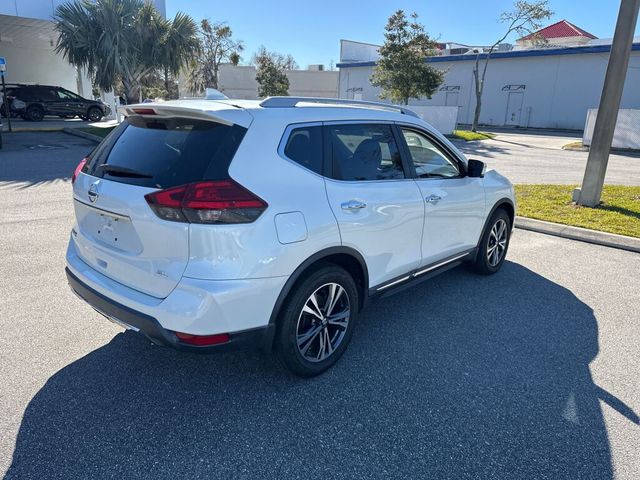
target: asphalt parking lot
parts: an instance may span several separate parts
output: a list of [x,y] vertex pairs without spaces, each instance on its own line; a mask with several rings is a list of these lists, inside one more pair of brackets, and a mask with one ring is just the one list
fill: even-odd
[[505,267],[497,276],[478,277],[460,268],[372,305],[361,318],[351,345],[339,363],[323,376],[306,381],[290,376],[265,354],[249,352],[205,356],[181,353],[153,346],[143,338],[109,323],[69,292],[64,275],[64,255],[72,218],[70,172],[93,144],[60,133],[35,143],[63,148],[36,148],[19,157],[14,153],[26,149],[31,137],[0,153],[0,243],[3,252],[0,281],[0,472],[10,479],[87,478],[557,478],[640,479],[640,258],[638,254],[516,230]]
[[[524,183],[581,184],[589,152],[562,150],[563,146],[572,142],[579,141],[581,137],[563,132],[533,132],[512,130],[497,132],[496,138],[488,140],[456,143],[468,158],[475,158],[485,161],[489,167],[496,168],[514,183]],[[622,185],[640,185],[640,154],[614,152],[610,157],[607,170],[606,180],[607,184]]]

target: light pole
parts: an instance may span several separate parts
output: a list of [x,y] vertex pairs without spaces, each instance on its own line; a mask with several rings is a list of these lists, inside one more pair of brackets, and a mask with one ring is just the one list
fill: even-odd
[[633,40],[634,32],[640,6],[640,0],[621,0],[620,8],[610,54],[602,93],[595,124],[593,136],[581,189],[576,189],[574,196],[578,204],[590,207],[599,206],[612,141],[629,61]]

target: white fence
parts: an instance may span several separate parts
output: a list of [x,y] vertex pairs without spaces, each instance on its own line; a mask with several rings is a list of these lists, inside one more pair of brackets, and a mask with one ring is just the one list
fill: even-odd
[[[619,109],[612,145],[613,148],[630,149],[640,149],[640,109]],[[598,109],[588,109],[585,127],[583,135],[583,145],[591,145],[596,118]]]
[[424,120],[430,124],[441,133],[446,135],[451,133],[456,129],[458,110],[459,107],[455,106],[418,106],[410,105],[406,107],[413,111],[421,117]]

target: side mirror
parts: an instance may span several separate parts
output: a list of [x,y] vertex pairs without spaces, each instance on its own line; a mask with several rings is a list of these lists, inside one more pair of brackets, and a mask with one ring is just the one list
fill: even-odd
[[467,176],[473,178],[481,178],[484,176],[485,166],[484,162],[478,160],[470,159],[467,165]]

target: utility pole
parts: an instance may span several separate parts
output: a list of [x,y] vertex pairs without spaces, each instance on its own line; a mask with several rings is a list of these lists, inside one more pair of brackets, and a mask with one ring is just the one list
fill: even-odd
[[[3,104],[2,108],[6,114],[9,132],[12,132],[10,105],[9,107],[8,98],[5,82],[5,75],[7,66],[5,57],[0,57],[0,75],[2,84],[3,100]],[[0,125],[2,120],[0,118]],[[1,125],[0,128],[0,130],[2,129]]]
[[0,71],[0,75],[2,83],[3,97],[3,109],[6,115],[8,126],[8,131],[12,133],[10,106],[8,102],[8,97],[6,91],[6,86],[5,82],[4,71]]
[[621,0],[620,8],[610,54],[602,93],[595,124],[593,136],[581,189],[576,189],[574,197],[580,205],[591,207],[599,206],[611,146],[618,114],[633,41],[634,32],[640,6],[640,0]]

